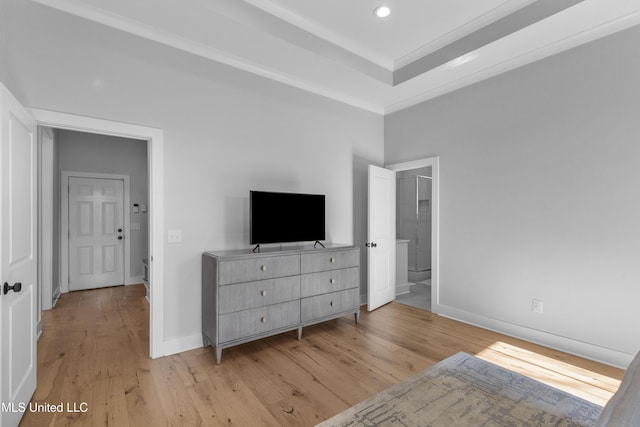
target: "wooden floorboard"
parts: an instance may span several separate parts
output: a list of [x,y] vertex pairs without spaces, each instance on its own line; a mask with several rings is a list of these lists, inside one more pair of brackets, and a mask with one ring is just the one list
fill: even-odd
[[214,349],[202,348],[153,360],[149,358],[149,310],[142,285],[68,293],[62,296],[54,309],[43,313],[43,332],[38,342],[38,385],[31,405],[44,404],[78,407],[85,401],[87,412],[26,412],[20,426],[311,426],[405,379],[458,352],[463,351],[602,405],[607,401],[619,385],[623,372],[618,369],[445,318],[398,303],[391,303],[371,313],[363,312],[358,326],[350,316],[305,328],[299,342],[294,331],[224,350],[222,364],[216,366]]

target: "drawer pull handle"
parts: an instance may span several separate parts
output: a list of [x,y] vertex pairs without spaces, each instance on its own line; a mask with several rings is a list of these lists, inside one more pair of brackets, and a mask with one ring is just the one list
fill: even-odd
[[267,271],[267,266],[265,265],[263,265],[259,268],[263,271]]
[[334,302],[332,301],[330,302],[330,306],[334,307],[332,306],[334,306]]
[[335,260],[332,256],[330,259],[330,263],[335,263]]
[[332,278],[328,281],[332,284],[336,283],[335,282],[335,279]]
[[266,317],[261,317],[261,322],[264,323],[266,322]]
[[266,290],[262,290],[261,293],[262,296],[266,296],[267,293]]

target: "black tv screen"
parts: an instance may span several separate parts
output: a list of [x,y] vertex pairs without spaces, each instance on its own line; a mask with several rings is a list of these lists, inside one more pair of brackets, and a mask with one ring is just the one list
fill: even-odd
[[319,241],[325,239],[325,195],[274,192],[250,191],[250,244],[260,244],[309,241]]

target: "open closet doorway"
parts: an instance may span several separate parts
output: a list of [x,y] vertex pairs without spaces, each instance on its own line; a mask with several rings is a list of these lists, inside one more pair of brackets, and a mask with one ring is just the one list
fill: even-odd
[[438,288],[437,274],[438,225],[438,158],[434,158],[387,166],[396,172],[396,301],[405,304],[428,311],[434,311],[433,300],[437,302]]

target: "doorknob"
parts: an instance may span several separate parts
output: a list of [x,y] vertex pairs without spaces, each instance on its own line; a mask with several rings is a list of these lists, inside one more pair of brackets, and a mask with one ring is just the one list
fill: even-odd
[[118,240],[122,240],[123,238],[123,236],[118,236],[118,238],[117,236]]
[[118,228],[117,230],[118,232],[122,232],[124,230],[122,228]]
[[7,282],[6,281],[3,285],[3,294],[5,295],[11,290],[12,290],[17,293],[21,291],[22,284],[19,282],[15,283],[13,286],[9,286]]

